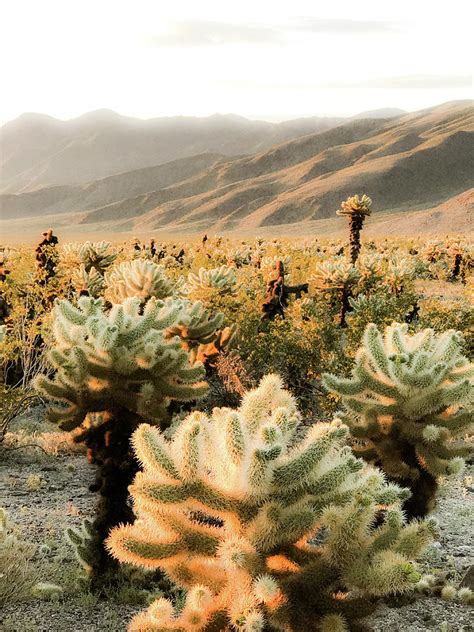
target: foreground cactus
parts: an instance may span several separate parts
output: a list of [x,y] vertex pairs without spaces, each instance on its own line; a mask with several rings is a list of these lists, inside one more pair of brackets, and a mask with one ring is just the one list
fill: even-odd
[[66,300],[57,301],[53,311],[54,321],[53,329],[56,343],[49,356],[55,372],[53,379],[42,376],[36,379],[36,388],[47,397],[69,404],[50,411],[50,418],[68,430],[81,426],[83,431],[79,438],[86,443],[90,459],[99,465],[98,477],[94,489],[100,491],[101,497],[94,527],[96,531],[92,570],[93,580],[99,582],[108,560],[101,545],[111,526],[132,520],[133,515],[127,505],[127,489],[137,469],[137,465],[130,451],[129,440],[133,431],[144,418],[155,423],[165,423],[166,409],[171,400],[190,401],[205,395],[207,385],[202,380],[205,374],[204,367],[198,363],[192,366],[179,338],[168,336],[167,329],[178,323],[183,309],[182,303],[168,299],[164,302],[151,298],[143,308],[139,298],[126,299],[122,305],[114,305],[109,313],[105,313],[102,300],[84,296],[79,298],[77,307]]
[[394,323],[382,335],[374,324],[367,325],[362,345],[358,352],[352,378],[346,379],[327,374],[322,377],[326,388],[339,394],[346,411],[343,419],[349,426],[352,434],[359,442],[354,445],[355,453],[382,467],[391,479],[411,488],[412,494],[405,507],[410,516],[424,516],[433,507],[438,477],[458,473],[463,467],[463,457],[468,454],[470,448],[455,441],[461,438],[472,425],[472,412],[474,367],[462,354],[462,335],[452,330],[438,335],[428,328],[415,335],[407,334],[407,326]]
[[168,298],[166,302],[150,299],[141,314],[139,298],[126,299],[122,305],[115,305],[108,314],[104,312],[102,300],[81,296],[76,307],[67,300],[57,301],[54,310],[54,333],[56,345],[48,357],[57,372],[52,380],[40,375],[36,382],[37,389],[51,398],[68,402],[70,407],[54,409],[50,414],[51,419],[60,422],[62,428],[69,430],[81,424],[87,413],[119,408],[157,422],[162,419],[170,399],[193,400],[202,395],[206,387],[200,380],[204,373],[202,366],[189,367],[188,356],[177,337],[168,337],[167,329],[180,322],[183,308],[182,303]]
[[[135,524],[114,528],[107,542],[110,552],[122,561],[150,569],[163,568],[174,581],[188,591],[184,607],[179,614],[167,599],[159,599],[131,622],[130,630],[143,632],[149,630],[275,630],[302,631],[347,629],[347,624],[371,611],[379,595],[409,590],[420,578],[410,560],[431,540],[434,524],[428,521],[406,525],[397,504],[401,491],[397,486],[385,486],[381,473],[355,458],[344,444],[348,429],[339,422],[315,424],[300,441],[300,417],[293,398],[283,389],[279,377],[266,376],[257,390],[247,392],[239,409],[215,408],[211,418],[197,411],[186,417],[169,440],[157,429],[143,423],[133,435],[133,444],[143,468],[130,488],[138,518]],[[387,508],[381,513],[379,502]]]
[[350,247],[351,261],[354,265],[358,257],[361,248],[360,237],[360,232],[363,226],[365,217],[371,215],[371,209],[372,201],[367,195],[363,195],[360,199],[358,195],[347,198],[347,199],[341,203],[341,207],[335,214],[347,216],[349,221],[350,237]]

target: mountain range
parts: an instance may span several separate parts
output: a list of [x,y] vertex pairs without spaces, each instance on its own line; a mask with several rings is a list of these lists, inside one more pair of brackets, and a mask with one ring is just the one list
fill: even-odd
[[[19,193],[46,186],[83,183],[132,170],[161,164],[178,159],[209,152],[230,156],[255,153],[269,148],[273,145],[304,135],[323,131],[342,123],[347,119],[331,117],[311,117],[276,123],[251,120],[235,115],[215,115],[207,117],[164,117],[145,120],[122,116],[110,110],[97,110],[68,121],[59,120],[46,115],[26,113],[0,127],[0,193]],[[353,118],[383,117],[396,116],[403,111],[394,109],[384,109],[357,115]]]
[[[153,233],[177,233],[238,231],[248,233],[299,226],[312,224],[338,229],[334,213],[343,198],[355,193],[367,193],[373,200],[374,213],[371,221],[382,226],[391,214],[406,231],[411,218],[417,217],[417,231],[471,231],[474,177],[474,107],[471,101],[453,102],[410,114],[392,110],[376,111],[348,119],[308,118],[278,124],[249,120],[231,115],[197,119],[187,118],[135,120],[102,110],[65,122],[38,115],[24,115],[0,128],[0,231],[36,230],[47,222],[57,228],[84,234],[141,232]],[[430,212],[431,221],[420,220],[420,211]]]

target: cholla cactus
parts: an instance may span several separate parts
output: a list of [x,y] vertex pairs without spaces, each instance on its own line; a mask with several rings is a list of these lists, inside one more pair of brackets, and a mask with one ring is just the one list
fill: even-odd
[[440,259],[446,254],[446,250],[444,246],[443,242],[439,241],[429,240],[423,248],[421,252],[422,257],[430,263],[436,263]]
[[215,368],[218,359],[221,353],[229,350],[232,346],[237,336],[237,327],[234,325],[219,330],[212,341],[205,344],[201,344],[196,348],[191,349],[190,357],[191,362],[196,361],[202,362],[206,368]]
[[360,233],[366,216],[370,216],[371,212],[372,200],[366,194],[359,198],[358,194],[347,199],[341,203],[341,207],[335,214],[347,216],[349,220],[350,236],[350,242],[351,262],[355,263],[358,257],[361,248],[360,237]]
[[105,296],[112,304],[122,303],[126,298],[137,297],[146,302],[151,296],[159,299],[163,299],[172,295],[174,291],[174,287],[171,281],[166,277],[164,266],[155,264],[151,261],[144,259],[136,259],[132,261],[127,261],[122,263],[105,274],[106,289]]
[[227,250],[226,255],[228,265],[232,265],[239,268],[245,265],[249,265],[252,260],[252,251],[251,247],[247,245],[243,245],[243,246]]
[[84,265],[87,272],[88,272],[93,268],[99,273],[103,275],[106,269],[114,262],[118,255],[118,254],[111,249],[111,243],[106,241],[95,242],[86,241],[78,247],[78,255],[80,260]]
[[309,280],[314,283],[317,288],[322,290],[341,289],[345,287],[350,287],[354,285],[359,281],[361,274],[357,268],[342,258],[337,258],[333,260],[327,260],[316,264],[316,270]]
[[190,360],[193,364],[197,359],[201,348],[213,343],[218,339],[224,319],[224,315],[220,312],[213,314],[206,309],[200,301],[193,303],[189,301],[181,301],[182,309],[174,324],[167,328],[166,335],[169,338],[178,336],[185,350],[190,352]]
[[361,278],[364,288],[368,290],[374,288],[384,276],[384,269],[383,271],[384,260],[381,254],[377,253],[372,253],[359,256],[357,263],[357,266],[361,274]]
[[412,259],[406,258],[393,258],[389,259],[384,267],[384,281],[396,295],[400,295],[403,291],[407,283],[413,279],[414,271],[414,262]]
[[212,290],[217,292],[222,295],[233,293],[236,289],[237,279],[235,269],[236,268],[224,265],[218,268],[208,270],[200,267],[199,274],[189,273],[185,289],[186,293],[190,295],[204,291]]
[[95,268],[91,268],[88,273],[84,264],[80,264],[79,268],[73,268],[71,272],[71,282],[76,291],[80,295],[88,295],[97,298],[103,294],[105,287],[105,283],[104,278]]
[[94,565],[93,550],[91,546],[92,541],[96,536],[92,520],[85,519],[82,523],[80,528],[68,528],[65,533],[67,542],[71,546],[78,561],[87,573],[91,572]]
[[[431,538],[434,524],[421,522],[406,526],[396,503],[402,490],[384,484],[382,474],[354,457],[345,443],[347,428],[338,421],[313,425],[298,443],[300,417],[293,397],[283,389],[279,377],[271,375],[263,379],[258,389],[246,393],[240,409],[215,408],[211,418],[200,412],[192,413],[181,423],[170,441],[150,425],[141,425],[133,437],[133,444],[143,468],[130,488],[138,518],[134,525],[114,528],[107,542],[110,552],[120,560],[150,569],[162,568],[179,585],[187,589],[187,600],[179,615],[168,600],[160,598],[148,610],[134,618],[130,631],[159,630],[258,630],[271,629],[300,631],[344,629],[345,621],[367,615],[377,597],[392,592],[404,592],[420,579],[410,560]],[[379,502],[388,506],[385,520],[379,510],[378,526],[373,525]]]
[[345,327],[346,323],[346,314],[350,307],[349,299],[352,295],[353,288],[360,280],[361,274],[357,268],[342,258],[326,261],[317,264],[316,271],[309,280],[315,284],[318,290],[326,291],[329,295],[331,304],[333,308],[339,305],[339,323],[341,327]]
[[138,467],[129,448],[130,435],[143,418],[156,423],[165,422],[167,405],[172,400],[190,401],[205,395],[207,385],[202,380],[206,371],[200,363],[190,366],[189,357],[178,337],[169,337],[167,330],[178,322],[184,307],[181,302],[168,299],[164,302],[151,298],[143,308],[139,298],[126,299],[122,304],[113,306],[109,313],[105,313],[102,300],[84,296],[79,298],[77,307],[66,300],[57,301],[54,310],[53,334],[57,343],[48,356],[56,372],[52,379],[42,376],[36,379],[36,389],[50,398],[68,403],[69,407],[59,407],[50,411],[50,418],[60,423],[64,429],[71,429],[82,424],[83,433],[78,439],[85,441],[90,459],[99,465],[97,481],[93,487],[101,496],[94,526],[96,535],[92,543],[92,585],[99,587],[109,577],[104,568],[114,573],[114,568],[102,545],[109,530],[114,525],[133,520],[133,515],[127,505],[128,487]]
[[347,215],[351,216],[356,215],[371,215],[371,210],[372,200],[368,196],[364,194],[361,198],[357,195],[348,198],[341,203],[341,208],[337,212],[338,215]]
[[62,428],[71,429],[82,423],[87,413],[120,407],[155,421],[162,420],[166,406],[171,399],[193,400],[203,395],[206,387],[200,380],[204,374],[202,366],[190,367],[188,356],[177,337],[170,337],[167,330],[181,321],[183,304],[169,299],[165,302],[150,298],[141,315],[140,298],[126,299],[122,305],[115,305],[108,314],[104,313],[102,300],[81,296],[76,307],[66,300],[57,301],[54,310],[54,323],[53,328],[56,344],[48,357],[56,371],[53,380],[41,375],[36,381],[37,390],[52,398],[68,402],[70,407],[53,410],[50,418],[61,422]]
[[324,386],[340,395],[346,412],[343,418],[349,426],[354,437],[362,442],[355,445],[355,452],[370,461],[381,465],[389,477],[411,487],[412,496],[405,506],[411,516],[423,516],[432,508],[438,476],[458,473],[463,467],[463,457],[469,448],[454,442],[465,434],[472,423],[472,406],[474,366],[462,355],[461,334],[451,330],[439,335],[428,329],[414,335],[407,334],[407,326],[394,323],[382,335],[374,324],[367,325],[362,345],[358,352],[352,378],[344,379],[328,374],[323,375]]

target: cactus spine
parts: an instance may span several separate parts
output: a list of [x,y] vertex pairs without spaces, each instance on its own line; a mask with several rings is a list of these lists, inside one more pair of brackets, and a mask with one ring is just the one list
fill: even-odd
[[[293,397],[283,390],[279,377],[271,375],[263,379],[258,389],[248,392],[238,410],[215,408],[211,418],[197,411],[185,418],[169,441],[157,428],[142,424],[133,435],[133,444],[143,468],[130,488],[138,518],[135,524],[114,528],[107,541],[110,552],[120,560],[150,569],[162,568],[179,585],[187,589],[186,603],[179,614],[167,599],[159,599],[131,622],[130,631],[161,630],[257,630],[272,629],[298,631],[342,629],[349,622],[368,613],[380,595],[408,590],[420,577],[410,561],[431,538],[433,523],[421,522],[406,526],[397,504],[402,491],[396,486],[386,486],[382,474],[355,458],[344,444],[348,429],[338,421],[313,425],[301,441],[297,440],[300,418]],[[389,507],[383,518],[379,510],[379,502]],[[380,515],[377,527],[373,517]]]
[[345,409],[344,419],[357,441],[354,450],[366,459],[381,466],[389,477],[411,488],[412,494],[405,507],[410,516],[424,516],[432,508],[437,487],[437,477],[459,472],[463,465],[463,458],[469,451],[468,446],[459,444],[458,440],[465,434],[472,423],[473,382],[474,368],[462,354],[462,335],[451,330],[439,335],[428,329],[414,335],[407,334],[407,326],[394,323],[382,335],[374,324],[367,325],[363,340],[363,346],[359,349],[351,379],[344,379],[328,374],[323,375],[324,386],[340,395]]

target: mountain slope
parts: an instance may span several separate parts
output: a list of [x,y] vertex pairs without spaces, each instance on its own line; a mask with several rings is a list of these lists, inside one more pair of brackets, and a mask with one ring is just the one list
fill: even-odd
[[[161,164],[177,159],[204,153],[218,153],[230,156],[257,152],[290,139],[331,128],[341,123],[345,119],[314,117],[289,121],[278,124],[261,121],[254,121],[233,115],[215,115],[203,118],[187,117],[168,117],[145,120],[129,118],[107,110],[99,110],[68,121],[61,121],[44,115],[26,114],[0,127],[0,191],[4,193],[21,193],[45,186],[78,184],[128,171]],[[382,111],[381,115],[394,116],[391,112]]]
[[[155,230],[170,232],[253,230],[331,218],[342,199],[351,194],[365,192],[373,198],[375,213],[393,213],[433,208],[452,199],[473,187],[474,181],[472,170],[474,151],[474,109],[471,102],[456,102],[389,120],[378,119],[354,120],[332,129],[291,140],[250,156],[230,158],[213,154],[207,154],[148,169],[129,172],[76,187],[51,187],[25,194],[0,196],[1,215],[4,219],[50,214],[55,226],[77,226],[82,231],[101,229],[110,231]],[[466,226],[468,206],[461,214]],[[54,213],[69,213],[61,219]]]
[[83,184],[46,187],[21,194],[8,194],[0,195],[0,215],[4,218],[25,217],[47,213],[57,213],[78,212],[110,204],[111,200],[120,200],[144,194],[154,189],[167,187],[200,173],[226,157],[221,155],[208,153],[173,161],[160,165],[131,171]]

